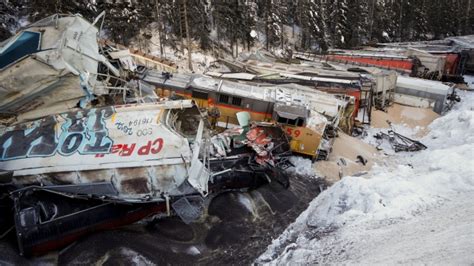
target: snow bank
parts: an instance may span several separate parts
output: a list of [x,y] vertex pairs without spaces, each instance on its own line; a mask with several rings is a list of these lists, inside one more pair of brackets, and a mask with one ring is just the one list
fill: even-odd
[[336,183],[313,200],[307,210],[277,239],[269,246],[267,250],[257,261],[261,263],[266,262],[276,263],[307,262],[315,261],[315,250],[321,249],[319,238],[312,235],[308,232],[317,232],[316,235],[337,229],[364,223],[384,223],[410,219],[428,209],[439,206],[451,196],[461,192],[474,193],[474,113],[472,104],[474,100],[474,94],[466,92],[461,94],[462,102],[446,115],[437,119],[429,126],[431,132],[421,140],[429,149],[414,153],[399,153],[392,158],[398,163],[392,167],[375,167],[371,172],[368,179],[361,177],[347,177]]

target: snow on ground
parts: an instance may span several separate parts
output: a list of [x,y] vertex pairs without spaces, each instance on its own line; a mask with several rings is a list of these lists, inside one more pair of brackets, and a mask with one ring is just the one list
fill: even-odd
[[395,151],[391,147],[389,142],[385,139],[381,140],[374,137],[377,133],[383,132],[387,134],[390,129],[391,129],[400,134],[407,137],[415,140],[419,140],[418,136],[421,130],[425,129],[421,127],[415,127],[413,128],[405,124],[392,124],[392,128],[369,128],[365,130],[364,136],[362,140],[367,143],[373,146],[383,150],[385,154],[391,155],[395,155]]
[[469,193],[459,193],[452,200],[448,199],[442,206],[428,210],[422,214],[407,220],[386,220],[382,222],[368,222],[361,225],[347,225],[334,232],[326,231],[317,231],[313,229],[306,230],[305,237],[309,239],[306,243],[299,242],[290,244],[281,252],[281,256],[271,264],[287,264],[291,265],[306,264],[376,264],[380,265],[397,263],[410,264],[418,264],[422,263],[433,264],[471,264],[474,260],[472,247],[474,235],[472,224],[474,220],[474,206]]
[[[210,70],[215,71],[226,71],[226,69],[221,69],[221,65],[217,63],[217,59],[213,56],[208,53],[204,53],[199,50],[192,50],[192,54],[191,54],[193,70],[196,73],[203,73]],[[187,50],[183,53],[175,51],[169,46],[164,46],[164,53],[163,57],[171,61],[177,65],[179,72],[189,72],[188,67]],[[160,51],[158,47],[153,47],[151,54],[156,56],[161,57]]]
[[[178,68],[178,72],[190,72],[188,68],[188,57],[187,48],[182,48],[180,44],[175,48],[165,45],[163,47],[163,54],[161,54],[160,47],[160,39],[158,31],[155,29],[159,28],[153,23],[151,23],[149,31],[146,32],[151,35],[151,39],[142,42],[146,43],[146,48],[139,46],[140,42],[136,39],[133,43],[141,50],[152,55],[169,60],[175,64]],[[211,51],[205,52],[201,50],[196,42],[193,42],[191,52],[191,61],[194,73],[203,73],[209,71],[230,71],[226,67],[218,63],[215,54]],[[186,46],[186,42],[183,44]]]
[[469,87],[470,89],[474,90],[474,75],[470,76],[472,75],[465,75],[464,78],[464,80]]
[[258,263],[284,264],[305,263],[467,263],[474,263],[474,210],[471,197],[474,191],[474,94],[469,92],[460,92],[463,101],[452,110],[429,125],[430,132],[421,140],[429,149],[413,153],[400,153],[392,156],[393,166],[376,167],[367,175],[363,177],[348,176],[336,183],[313,200],[310,205],[285,232],[268,247],[267,251],[257,259]]
[[295,166],[288,169],[291,171],[299,175],[303,176],[312,177],[316,177],[316,176],[313,169],[312,162],[310,159],[305,158],[298,156],[291,156],[289,160]]

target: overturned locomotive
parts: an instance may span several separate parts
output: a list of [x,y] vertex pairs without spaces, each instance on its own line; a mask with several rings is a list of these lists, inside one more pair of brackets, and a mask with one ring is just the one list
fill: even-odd
[[[253,125],[244,133],[243,145],[236,147],[231,154],[222,158],[211,156],[210,149],[209,132],[206,128],[206,121],[197,108],[190,100],[84,109],[50,116],[5,128],[0,134],[0,168],[3,172],[0,185],[3,201],[10,201],[10,209],[4,207],[3,212],[10,212],[17,235],[21,254],[36,254],[60,247],[91,231],[110,228],[134,222],[151,215],[159,214],[166,215],[176,214],[188,222],[199,218],[205,197],[210,193],[234,189],[251,188],[270,181],[288,182],[282,170],[289,147],[285,134],[280,128],[269,125]],[[279,142],[268,150],[263,146],[255,147],[256,131],[260,135],[265,134],[268,143],[274,140]]]
[[169,101],[157,98],[152,87],[134,77],[133,71],[123,65],[122,61],[113,57],[114,48],[106,45],[100,47],[97,39],[98,29],[79,15],[69,16],[54,15],[30,25],[0,46],[0,237],[15,231],[21,255],[35,255],[62,247],[91,232],[126,225],[148,217],[177,215],[187,223],[200,218],[203,208],[212,196],[225,190],[254,188],[261,184],[274,181],[288,185],[288,180],[282,168],[288,167],[287,156],[290,152],[289,142],[285,133],[280,127],[268,124],[247,124],[240,131],[227,138],[227,156],[215,156],[208,121],[192,100]]

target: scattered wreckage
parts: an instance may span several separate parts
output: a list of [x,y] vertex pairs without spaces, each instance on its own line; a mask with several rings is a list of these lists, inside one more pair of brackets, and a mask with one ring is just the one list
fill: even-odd
[[397,72],[419,78],[444,81],[457,82],[462,82],[464,73],[474,71],[474,38],[472,36],[450,37],[444,40],[398,43],[380,43],[375,47],[363,47],[358,50],[352,50],[330,49],[326,55],[320,55],[312,53],[298,52],[292,54],[297,58],[319,62],[328,62],[358,66],[373,67],[397,71]]
[[325,159],[330,151],[332,142],[338,127],[344,128],[350,132],[356,112],[354,107],[355,103],[354,97],[344,95],[336,96],[295,84],[275,85],[260,85],[246,84],[212,78],[203,75],[178,73],[171,75],[167,73],[161,73],[154,71],[148,71],[142,80],[158,87],[158,94],[166,96],[172,94],[176,97],[191,98],[196,101],[199,107],[206,109],[214,125],[223,128],[239,125],[238,118],[238,113],[245,112],[249,114],[249,119],[256,121],[276,122],[282,126],[291,138],[290,143],[292,151],[309,156],[314,159]]
[[445,83],[435,80],[431,80],[397,74],[393,71],[372,67],[363,67],[365,66],[356,67],[332,63],[331,65],[345,71],[359,73],[369,85],[361,88],[361,92],[368,92],[365,97],[360,98],[361,103],[373,103],[368,110],[370,111],[373,106],[376,109],[383,110],[391,104],[394,103],[416,107],[433,109],[436,113],[441,114],[450,109],[454,103],[460,100],[456,93],[456,88],[455,84],[449,83]]
[[[79,105],[84,108],[95,96],[108,94],[110,86],[107,81],[111,77],[120,75],[119,70],[110,63],[103,54],[99,54],[99,47],[96,40],[98,29],[80,16],[65,16],[53,15],[32,24],[2,44],[0,51],[0,110],[4,119],[11,118],[17,121],[32,119],[42,116],[66,111]],[[110,71],[113,75],[107,75]]]
[[[174,73],[175,69],[159,60],[106,41],[97,41],[98,29],[95,25],[101,17],[90,23],[78,15],[53,15],[30,25],[0,45],[0,227],[0,237],[14,230],[21,254],[34,255],[60,248],[88,233],[129,224],[148,217],[178,215],[186,224],[200,218],[205,203],[215,195],[224,191],[256,188],[263,183],[276,182],[288,187],[289,180],[285,170],[290,164],[287,156],[294,152],[316,159],[326,159],[339,129],[351,134],[358,118],[363,123],[370,123],[370,111],[373,105],[382,108],[397,99],[396,88],[404,88],[418,98],[434,98],[427,102],[417,101],[437,110],[445,109],[445,101],[457,99],[450,89],[428,88],[416,81],[417,88],[402,78],[398,82],[395,73],[359,67],[350,69],[325,63],[312,62],[305,65],[283,64],[258,54],[244,62],[230,61],[224,63],[239,73],[209,73],[205,75]],[[393,132],[386,136],[400,150],[413,150],[423,148],[421,144]],[[405,143],[397,145],[396,138]]]
[[4,236],[14,229],[21,255],[35,255],[62,247],[88,233],[132,223],[147,217],[177,214],[185,223],[199,219],[205,201],[218,193],[228,190],[254,188],[264,183],[276,181],[288,187],[289,181],[285,169],[289,164],[287,157],[291,152],[288,138],[284,130],[278,125],[262,123],[247,123],[238,131],[220,133],[226,134],[225,156],[216,151],[218,147],[225,147],[215,141],[208,119],[193,101],[158,99],[152,86],[135,78],[128,60],[110,45],[99,46],[96,37],[98,29],[79,15],[69,16],[55,15],[32,24],[1,45],[0,55],[2,64],[0,71],[0,110],[1,116],[0,135],[0,235]]
[[248,144],[239,148],[232,149],[233,155],[220,158],[211,155],[204,118],[197,107],[189,100],[85,109],[51,116],[5,128],[0,137],[0,167],[4,172],[1,186],[4,192],[9,194],[13,202],[13,216],[21,254],[37,254],[56,248],[90,231],[118,226],[139,220],[153,214],[175,212],[188,222],[199,218],[199,206],[192,205],[187,199],[206,197],[211,192],[254,187],[260,183],[275,181],[288,183],[283,169],[287,163],[284,156],[289,150],[288,141],[281,128],[268,125],[253,125],[243,137],[239,133],[240,141]]
[[387,122],[390,128],[386,133],[382,131],[374,135],[374,138],[377,139],[378,144],[376,148],[381,150],[380,146],[381,146],[384,140],[388,141],[392,149],[396,152],[413,152],[423,150],[427,148],[424,144],[416,140],[411,139],[396,132],[393,128],[391,122],[387,120]]
[[440,82],[409,77],[399,76],[397,79],[397,83],[394,96],[394,102],[410,106],[433,109],[436,113],[441,114],[450,109],[454,103],[460,101],[459,97],[456,95],[455,86],[451,85],[446,85]]

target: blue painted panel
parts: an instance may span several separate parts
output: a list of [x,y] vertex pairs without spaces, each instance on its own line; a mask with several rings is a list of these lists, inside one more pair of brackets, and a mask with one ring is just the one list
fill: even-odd
[[0,69],[5,67],[19,59],[23,58],[25,56],[36,52],[40,50],[41,33],[36,32],[25,31],[20,33],[19,37],[12,43],[7,47],[7,49],[0,53]]

